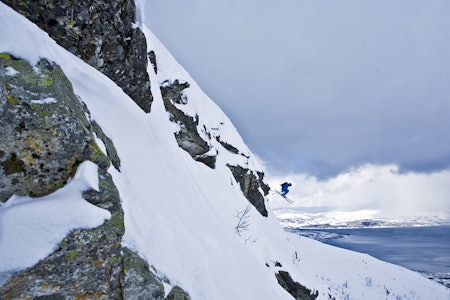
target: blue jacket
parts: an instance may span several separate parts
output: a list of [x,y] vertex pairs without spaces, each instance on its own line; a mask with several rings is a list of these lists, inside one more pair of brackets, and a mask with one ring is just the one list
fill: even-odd
[[290,191],[288,189],[292,184],[287,182],[283,182],[285,183],[281,184],[281,189],[282,193],[286,194]]

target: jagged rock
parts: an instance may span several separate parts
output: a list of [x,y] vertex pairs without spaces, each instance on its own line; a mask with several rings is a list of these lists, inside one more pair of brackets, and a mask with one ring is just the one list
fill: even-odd
[[73,91],[72,86],[59,66],[44,59],[40,60],[35,66],[31,66],[27,61],[2,53],[0,59],[0,201],[6,201],[13,194],[35,197],[46,195],[65,185],[68,179],[74,175],[79,164],[86,160],[91,160],[106,169],[109,165],[109,161],[102,153],[96,143],[92,134],[89,121],[85,117],[85,109]]
[[160,279],[151,271],[147,262],[134,252],[127,248],[124,248],[124,274],[122,280],[124,299],[147,300],[160,300],[164,299],[164,287]]
[[276,276],[276,277],[279,284],[295,298],[295,299],[300,300],[313,300],[317,298],[318,296],[318,291],[314,292],[314,293],[310,290],[304,286],[299,283],[294,281],[288,272],[284,271],[280,271],[274,275]]
[[106,75],[115,82],[146,112],[150,112],[151,104],[153,99],[151,94],[149,77],[146,69],[148,64],[146,39],[141,30],[134,25],[136,9],[134,0],[95,0],[79,1],[57,0],[1,0],[6,4],[22,14],[48,33],[56,42]]
[[60,244],[59,248],[46,258],[42,260],[34,266],[15,275],[8,279],[6,283],[0,287],[0,298],[7,299],[122,299],[122,290],[121,279],[123,272],[123,258],[121,254],[121,240],[124,233],[124,220],[119,195],[110,175],[104,170],[99,168],[99,182],[100,192],[93,190],[86,191],[83,195],[87,200],[110,211],[112,216],[110,220],[105,221],[103,225],[93,229],[78,229],[69,234]]
[[219,135],[218,137],[217,135],[216,139],[225,149],[235,154],[239,154],[240,153],[238,149],[232,145],[226,142],[221,140]]
[[264,197],[260,190],[261,189],[265,196],[267,195],[270,189],[263,181],[264,173],[260,172],[255,173],[247,168],[244,168],[238,165],[237,166],[227,165],[230,169],[234,177],[239,184],[242,191],[244,195],[249,201],[263,216],[267,217],[268,213],[265,206],[265,202]]
[[[165,81],[160,87],[166,111],[170,113],[170,120],[179,125],[179,130],[175,133],[175,137],[179,146],[186,151],[196,160],[203,163],[209,167],[214,168],[216,163],[217,150],[211,147],[209,143],[202,138],[199,133],[198,128],[199,121],[198,116],[192,117],[185,114],[182,110],[177,107],[186,104],[188,100],[182,92],[190,86],[188,82],[181,83],[178,79],[173,82]],[[264,174],[261,172],[254,172],[240,166],[234,166],[228,165],[232,172],[237,182],[239,182],[242,190],[245,196],[256,209],[264,216],[268,215],[265,205],[263,194],[267,195],[270,188],[263,181]],[[221,140],[220,136],[215,136],[216,141],[220,143],[224,148],[234,154],[239,154],[249,158],[243,154],[235,147],[225,141]],[[202,128],[203,133],[211,139],[211,135],[206,128]]]
[[199,135],[197,127],[198,125],[198,116],[192,117],[187,115],[181,110],[176,107],[176,105],[182,105],[187,103],[187,99],[183,94],[183,90],[190,87],[188,82],[181,83],[176,79],[173,83],[165,82],[161,85],[161,91],[166,111],[170,113],[170,120],[173,122],[178,124],[180,128],[178,132],[175,133],[175,137],[179,146],[186,151],[196,160],[203,163],[211,168],[215,168],[216,157],[217,153],[211,154],[209,153],[211,149],[210,145]]

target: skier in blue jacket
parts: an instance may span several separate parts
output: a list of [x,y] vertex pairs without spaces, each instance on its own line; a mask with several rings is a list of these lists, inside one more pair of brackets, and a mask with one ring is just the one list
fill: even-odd
[[283,196],[287,194],[289,191],[288,189],[291,185],[292,187],[292,184],[287,182],[283,182],[285,183],[281,184],[281,191]]

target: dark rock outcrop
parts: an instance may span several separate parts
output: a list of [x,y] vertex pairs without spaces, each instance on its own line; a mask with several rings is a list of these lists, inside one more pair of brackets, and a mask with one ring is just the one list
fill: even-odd
[[175,137],[179,146],[186,151],[196,160],[203,163],[211,168],[215,167],[216,158],[217,152],[212,155],[208,154],[211,149],[210,145],[201,137],[197,129],[198,123],[198,116],[192,117],[187,115],[181,110],[176,107],[176,105],[181,105],[186,104],[188,100],[183,94],[183,90],[190,87],[188,82],[180,83],[178,79],[173,82],[174,83],[164,82],[161,87],[161,91],[166,111],[170,113],[170,119],[172,122],[177,123],[180,127],[179,131],[175,133]]
[[[175,134],[178,146],[188,152],[195,160],[203,163],[211,168],[215,168],[217,154],[219,150],[212,146],[207,142],[213,138],[225,149],[231,153],[249,158],[249,157],[242,153],[237,148],[223,140],[218,135],[212,138],[212,135],[204,125],[201,131],[207,139],[202,138],[198,130],[199,121],[198,116],[193,117],[187,115],[182,111],[181,107],[189,102],[183,91],[191,86],[187,82],[181,83],[177,78],[171,83],[168,81],[163,82],[160,87],[166,111],[170,113],[170,120],[178,125],[179,129]],[[248,169],[238,165],[234,166],[228,165],[234,177],[239,184],[244,195],[255,208],[264,216],[268,215],[265,205],[264,195],[267,195],[270,189],[268,185],[263,182],[264,173],[260,172],[254,172]]]
[[[256,174],[252,171],[246,168],[244,168],[238,165],[236,166],[228,165],[234,177],[239,184],[242,191],[244,195],[255,208],[260,212],[262,216],[267,217],[268,215],[265,205],[264,195],[267,195],[270,189],[263,181],[264,174],[261,172],[257,172]],[[260,188],[264,194],[261,193]]]
[[134,25],[136,9],[134,0],[88,0],[84,1],[54,0],[1,0],[5,3],[29,19],[50,35],[56,42],[100,71],[113,80],[119,86],[146,112],[150,112],[152,97],[147,67],[148,61],[146,39],[141,30]]
[[317,291],[313,293],[313,292],[299,283],[294,281],[288,272],[284,271],[280,271],[274,275],[276,276],[276,277],[279,284],[295,298],[295,299],[300,300],[313,300],[317,298],[319,293]]
[[218,137],[217,135],[216,139],[225,149],[235,154],[239,154],[240,153],[238,149],[232,145],[226,142],[221,140],[219,135]]
[[103,154],[95,142],[89,121],[85,118],[85,108],[73,91],[72,86],[62,71],[60,67],[44,59],[40,60],[35,66],[31,66],[28,62],[14,57],[3,52],[0,56],[0,201],[5,201],[13,194],[35,197],[46,195],[64,186],[69,178],[74,175],[79,164],[86,160],[90,160],[105,168],[109,165],[109,161]]
[[[212,146],[207,141],[213,139],[212,135],[205,127],[201,129],[206,139],[202,138],[198,130],[199,121],[198,116],[193,117],[185,114],[180,107],[188,103],[188,99],[182,92],[190,86],[188,82],[181,83],[178,79],[171,83],[167,81],[163,82],[160,88],[166,111],[170,114],[170,120],[178,125],[179,129],[175,134],[178,146],[188,152],[191,156],[195,160],[203,163],[211,168],[215,168],[217,152],[219,151]],[[238,165],[234,166],[228,165],[234,177],[239,184],[244,195],[249,201],[263,216],[267,217],[268,213],[265,204],[264,196],[267,195],[270,189],[268,185],[263,182],[264,173],[260,172],[254,172],[248,169]],[[219,136],[215,136],[215,140],[225,149],[231,153],[249,158],[242,153],[237,148],[223,140]]]

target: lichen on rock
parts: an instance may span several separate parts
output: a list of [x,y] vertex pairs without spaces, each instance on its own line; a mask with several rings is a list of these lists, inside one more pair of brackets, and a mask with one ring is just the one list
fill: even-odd
[[72,86],[59,66],[42,58],[34,67],[26,61],[5,53],[0,56],[0,154],[0,201],[7,201],[12,194],[35,197],[44,196],[64,186],[68,179],[74,175],[79,164],[87,159],[97,163],[100,167],[107,168],[109,164],[103,153],[99,152],[93,136],[90,123],[86,118],[80,99],[74,94]]

